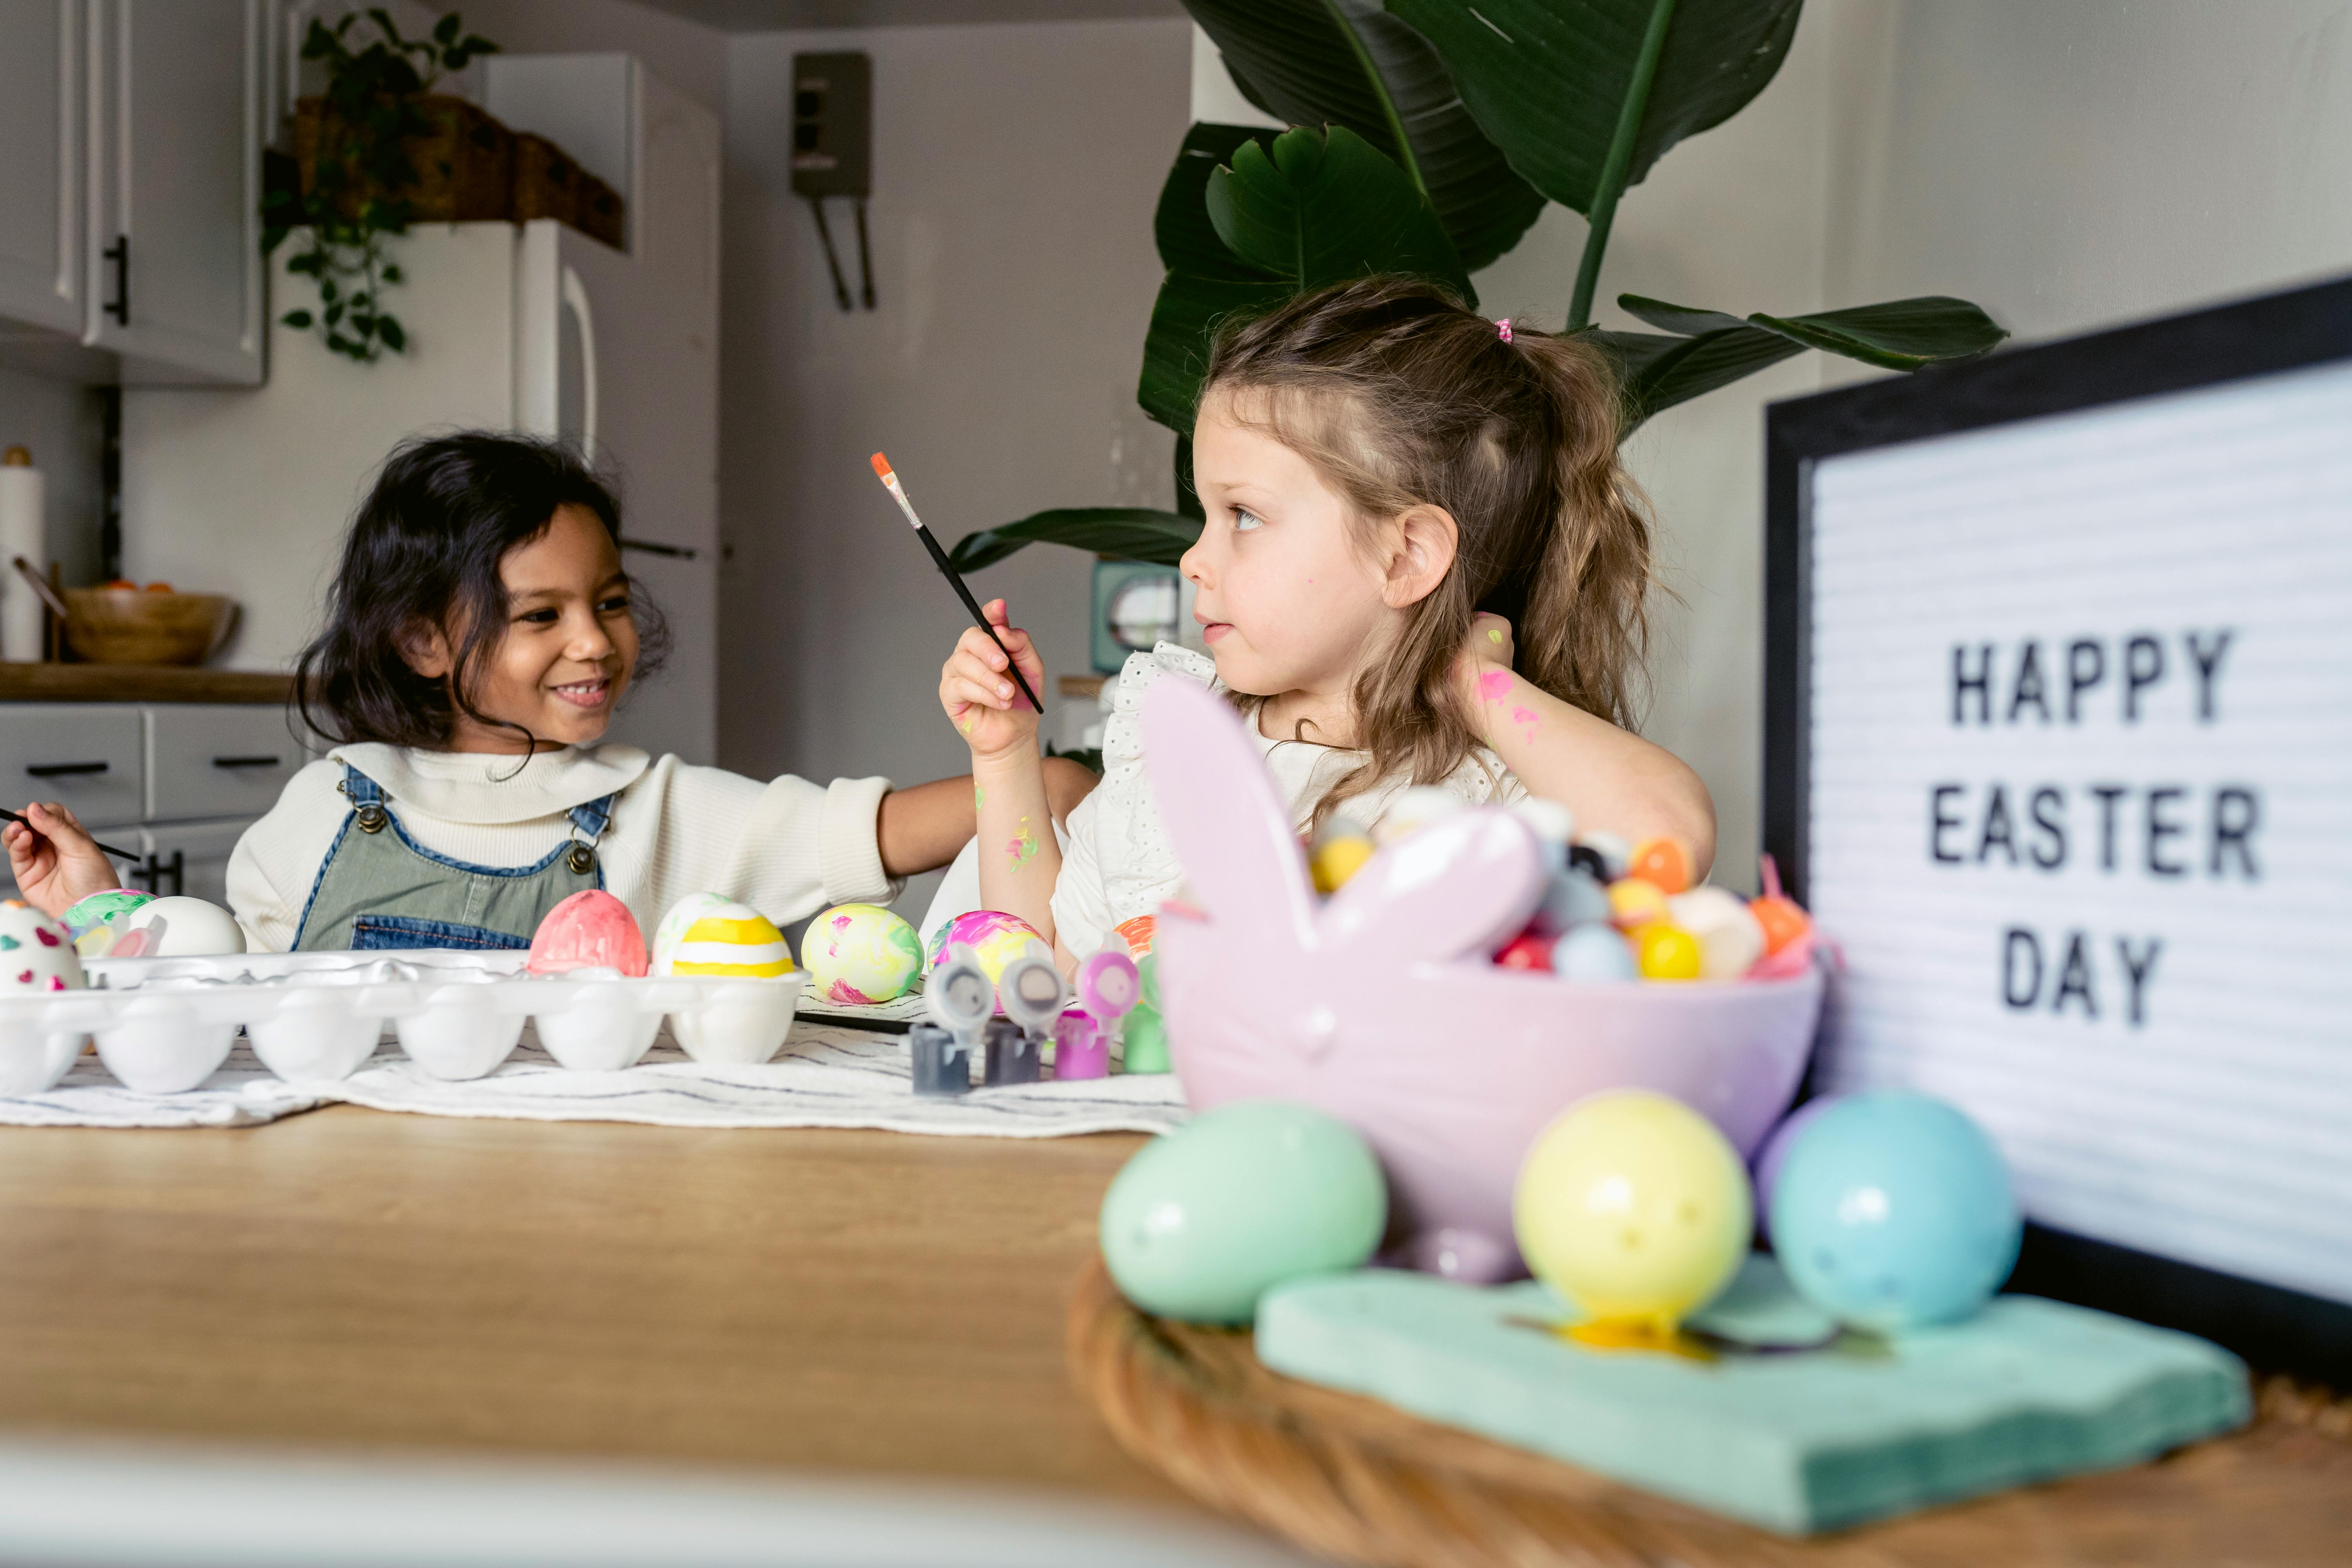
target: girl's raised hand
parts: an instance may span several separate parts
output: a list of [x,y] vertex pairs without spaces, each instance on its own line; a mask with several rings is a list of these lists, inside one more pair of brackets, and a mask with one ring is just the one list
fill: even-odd
[[1,836],[16,884],[27,902],[53,918],[62,918],[65,910],[88,895],[119,887],[118,872],[68,809],[59,805],[36,802],[24,807],[25,821],[9,823]]
[[[1032,709],[1008,670],[1006,656],[976,626],[963,632],[951,657],[943,664],[940,695],[943,708],[978,761],[1025,752],[1034,755],[1039,714]],[[999,598],[985,605],[982,610],[1034,690],[1044,687],[1044,667],[1027,634],[1009,626],[1004,601]]]

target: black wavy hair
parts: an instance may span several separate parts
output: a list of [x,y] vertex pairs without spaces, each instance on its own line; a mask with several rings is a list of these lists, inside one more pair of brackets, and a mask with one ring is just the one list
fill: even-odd
[[[372,742],[432,749],[447,743],[459,712],[482,723],[520,731],[535,752],[538,739],[521,725],[493,719],[475,708],[471,695],[479,668],[507,632],[508,604],[499,569],[506,553],[545,534],[561,505],[578,505],[595,514],[618,545],[623,525],[614,490],[563,445],[530,437],[482,430],[405,440],[389,455],[352,524],[330,594],[323,628],[303,651],[296,667],[293,703],[301,724],[334,744]],[[420,626],[463,628],[449,679],[427,679],[402,656],[402,639]],[[641,645],[631,684],[657,668],[669,643],[663,616],[632,580],[631,605]]]

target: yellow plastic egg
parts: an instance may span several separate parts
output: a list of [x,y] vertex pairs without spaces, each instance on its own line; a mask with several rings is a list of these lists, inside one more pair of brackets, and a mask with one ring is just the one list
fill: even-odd
[[1622,928],[1629,929],[1666,917],[1667,895],[1651,882],[1636,878],[1624,878],[1610,884],[1608,890],[1614,922]]
[[1593,1096],[1570,1108],[1539,1134],[1522,1166],[1515,1190],[1514,1227],[1520,1249],[1533,1273],[1604,1327],[1603,1333],[1575,1337],[1610,1344],[1604,1325],[1633,1323],[1670,1342],[1675,1324],[1710,1300],[1729,1280],[1750,1245],[1752,1202],[1747,1173],[1736,1152],[1707,1120],[1671,1098],[1645,1089],[1620,1089]]
[[1333,837],[1316,847],[1309,858],[1309,868],[1314,886],[1318,892],[1328,895],[1336,891],[1355,875],[1373,856],[1376,847],[1368,837]]
[[1698,939],[1690,932],[1660,920],[1639,926],[1633,932],[1638,969],[1644,979],[1661,981],[1687,981],[1701,978],[1705,966],[1704,950]]

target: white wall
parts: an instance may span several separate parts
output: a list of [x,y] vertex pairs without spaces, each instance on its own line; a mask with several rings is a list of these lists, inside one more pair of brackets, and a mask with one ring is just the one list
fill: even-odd
[[66,583],[75,584],[95,580],[100,566],[101,421],[98,395],[87,388],[0,366],[0,447],[26,446],[45,476],[47,556],[59,562]]
[[[968,771],[968,754],[936,705],[937,669],[969,621],[871,473],[868,454],[887,450],[934,534],[950,546],[966,532],[1058,505],[1172,503],[1172,437],[1146,421],[1133,400],[1142,340],[1161,271],[1150,231],[1153,201],[1187,123],[1188,28],[1181,20],[929,27],[744,36],[730,46],[721,464],[722,531],[731,553],[722,585],[721,763],[753,775],[887,773],[904,784]],[[796,50],[865,48],[874,59],[876,145],[870,224],[878,310],[836,310],[810,209],[789,191],[790,67]],[[972,578],[976,595],[1010,596],[1015,620],[1038,635],[1051,675],[1084,672],[1090,558],[1060,547],[1035,547]],[[848,202],[831,205],[835,246],[855,283],[855,241]]]

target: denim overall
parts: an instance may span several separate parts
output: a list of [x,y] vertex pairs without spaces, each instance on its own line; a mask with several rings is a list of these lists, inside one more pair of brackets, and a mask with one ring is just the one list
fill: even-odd
[[595,847],[610,819],[613,794],[570,809],[574,836],[534,865],[514,868],[482,867],[439,855],[415,842],[389,810],[379,784],[347,763],[341,789],[352,806],[314,881],[297,931],[294,950],[527,949],[540,921],[554,905],[573,893],[604,887]]

